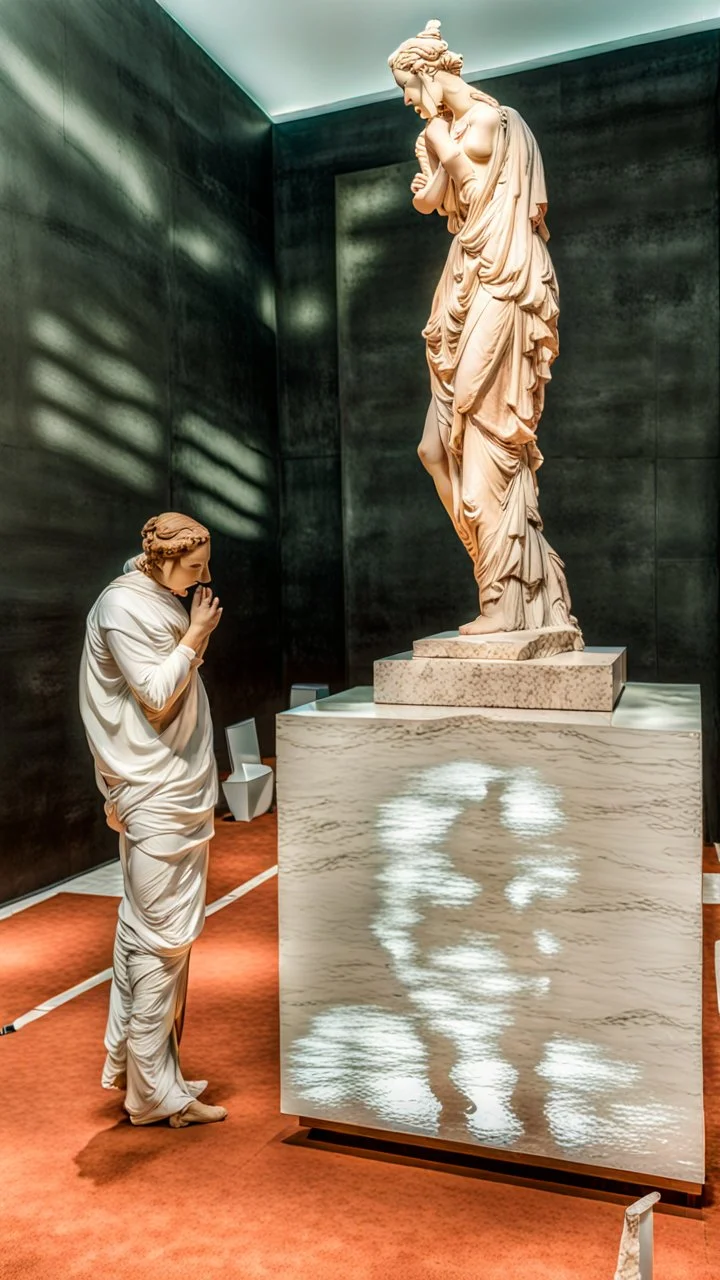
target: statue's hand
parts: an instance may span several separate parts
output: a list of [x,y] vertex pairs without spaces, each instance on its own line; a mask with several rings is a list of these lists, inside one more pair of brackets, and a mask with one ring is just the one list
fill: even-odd
[[199,626],[205,634],[209,635],[219,623],[222,610],[219,606],[219,600],[213,597],[211,589],[203,586],[198,586],[195,590],[190,610],[191,623]]
[[428,180],[426,178],[422,173],[418,173],[414,177],[411,183],[411,190],[413,194],[416,194],[424,188]]
[[118,816],[115,803],[110,801],[106,801],[105,806],[106,821],[108,826],[114,831],[119,834],[126,834],[127,828]]

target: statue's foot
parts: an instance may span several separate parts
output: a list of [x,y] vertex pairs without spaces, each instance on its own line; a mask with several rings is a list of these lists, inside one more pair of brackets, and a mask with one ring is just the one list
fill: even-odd
[[459,627],[460,634],[469,635],[488,635],[508,630],[500,624],[498,619],[490,617],[486,615],[480,615],[474,620]]
[[207,1105],[195,1100],[188,1105],[184,1110],[169,1117],[169,1126],[175,1129],[180,1129],[193,1124],[207,1124],[222,1121],[227,1117],[228,1112],[224,1107]]

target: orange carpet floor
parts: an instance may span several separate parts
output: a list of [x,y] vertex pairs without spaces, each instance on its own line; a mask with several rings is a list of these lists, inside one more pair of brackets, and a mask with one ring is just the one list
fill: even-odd
[[[117,1095],[99,1088],[108,987],[100,986],[0,1042],[0,1149],[2,1153],[0,1278],[8,1280],[262,1280],[272,1277],[333,1280],[612,1280],[622,1224],[623,1198],[525,1186],[482,1175],[450,1173],[405,1162],[315,1149],[287,1143],[295,1122],[278,1113],[278,1047],[276,951],[276,881],[272,879],[210,918],[193,952],[183,1058],[185,1073],[211,1079],[207,1100],[225,1104],[231,1113],[225,1124],[176,1132],[163,1125],[134,1130],[124,1117]],[[715,1204],[718,1173],[720,1038],[711,950],[720,931],[720,907],[706,908],[706,1048],[710,1194],[701,1218],[660,1211],[655,1214],[655,1280],[720,1280],[720,1209]],[[241,880],[274,863],[271,822],[264,827],[265,850]],[[232,827],[240,846],[247,828]]]
[[[118,899],[86,894],[63,892],[0,922],[0,1026],[13,1022],[15,1018],[111,965]],[[216,823],[216,834],[212,842],[207,891],[208,903],[215,901],[273,864],[276,857],[276,817],[268,814],[250,824],[239,824],[221,818]]]

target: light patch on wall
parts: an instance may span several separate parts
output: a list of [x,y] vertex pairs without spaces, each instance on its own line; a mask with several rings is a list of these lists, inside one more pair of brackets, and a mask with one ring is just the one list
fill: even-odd
[[85,381],[54,361],[46,358],[38,358],[31,363],[31,381],[36,392],[47,399],[62,403],[68,409],[91,415],[96,408],[96,398]]
[[188,443],[176,443],[173,454],[174,466],[183,476],[213,493],[234,510],[245,516],[254,517],[262,516],[267,511],[267,498],[260,488],[238,476],[236,471],[210,459],[206,453]]
[[171,242],[173,247],[190,259],[197,265],[206,270],[219,270],[225,262],[225,257],[217,242],[198,228],[176,227],[171,231]]
[[0,47],[0,68],[5,78],[32,109],[63,135],[67,141],[85,155],[126,197],[135,208],[149,218],[158,217],[158,209],[147,171],[138,158],[128,152],[126,139],[120,152],[118,135],[106,125],[87,107],[73,100],[59,80],[36,66],[4,32]]
[[405,189],[400,188],[394,178],[381,173],[370,183],[352,181],[343,185],[338,211],[343,232],[352,234],[355,228],[362,228],[373,218],[382,217],[397,209],[402,195],[404,204],[411,205],[410,178]]
[[192,514],[206,523],[212,532],[219,532],[242,541],[255,540],[262,537],[263,529],[256,521],[233,509],[225,503],[202,490],[189,485],[184,488],[192,505]]
[[30,318],[29,325],[30,334],[45,349],[59,355],[71,357],[76,353],[80,344],[80,340],[76,332],[64,321],[51,313],[38,311]]
[[81,323],[92,331],[95,336],[108,345],[117,348],[124,348],[130,344],[132,337],[132,331],[125,323],[99,306],[85,301],[75,307],[74,312]]
[[158,398],[156,389],[152,381],[131,363],[123,358],[104,352],[88,349],[84,357],[84,369],[91,376],[104,385],[106,389],[118,397],[129,397],[150,406],[155,406]]
[[355,286],[367,279],[370,274],[374,275],[378,268],[384,251],[383,245],[381,241],[362,236],[354,239],[349,235],[342,240],[342,274],[344,280],[350,282]]
[[288,304],[287,315],[287,327],[297,333],[309,336],[317,333],[327,326],[330,318],[329,313],[325,300],[319,295],[309,292],[300,292],[295,295]]
[[179,420],[176,430],[178,437],[195,444],[218,459],[223,464],[234,468],[248,483],[266,487],[270,482],[274,468],[274,462],[263,454],[249,446],[228,431],[218,427],[196,414],[187,413]]
[[35,434],[50,449],[72,457],[82,464],[109,476],[135,490],[151,493],[159,487],[160,479],[154,468],[133,454],[107,441],[89,429],[78,424],[72,418],[56,409],[42,406],[33,410],[32,423]]
[[258,315],[262,322],[274,333],[277,331],[276,300],[276,295],[274,285],[270,280],[262,282],[258,294]]
[[[30,381],[38,397],[50,402],[67,414],[78,414],[93,421],[99,431],[107,431],[144,453],[156,456],[162,454],[164,447],[163,431],[157,420],[149,413],[132,404],[117,401],[48,355],[35,357],[30,366]],[[76,363],[87,367],[89,347],[82,340],[76,339],[74,343],[60,341],[58,345],[65,347],[64,357],[78,357]],[[62,339],[63,329],[48,324],[51,334]],[[67,347],[76,347],[78,351],[68,352]],[[85,348],[81,358],[78,352]]]
[[162,426],[150,414],[132,405],[115,403],[104,406],[99,416],[102,426],[111,431],[125,442],[145,453],[155,456],[161,456],[165,450]]

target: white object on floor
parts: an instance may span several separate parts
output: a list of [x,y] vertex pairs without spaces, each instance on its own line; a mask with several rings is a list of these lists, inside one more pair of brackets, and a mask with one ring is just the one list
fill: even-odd
[[661,1198],[659,1192],[652,1192],[626,1209],[615,1280],[653,1280],[653,1207]]
[[703,876],[703,904],[708,905],[716,905],[720,904],[720,876],[716,873],[705,873]]
[[261,759],[255,719],[250,718],[226,727],[226,739],[233,770],[237,770],[241,763],[260,763]]
[[235,820],[247,822],[267,812],[273,802],[274,776],[271,767],[261,762],[255,720],[252,718],[227,727],[226,736],[233,772],[222,784],[224,796]]
[[274,783],[273,773],[271,767],[261,764],[243,764],[230,777],[222,783],[225,798],[235,820],[248,822],[268,811],[272,803]]
[[323,698],[329,697],[329,685],[322,683],[318,684],[302,683],[296,683],[291,686],[291,692],[290,709],[313,702]]

